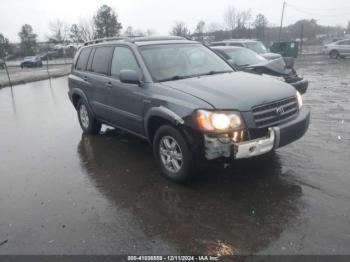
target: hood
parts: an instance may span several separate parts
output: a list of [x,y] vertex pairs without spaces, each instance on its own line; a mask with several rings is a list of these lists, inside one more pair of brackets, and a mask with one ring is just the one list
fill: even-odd
[[247,66],[246,68],[251,69],[262,69],[262,71],[268,71],[265,73],[270,73],[274,75],[288,75],[293,67],[292,67],[288,69],[286,67],[286,63],[285,59],[281,57],[281,58],[276,59],[267,61],[264,61],[257,64]]
[[217,109],[235,109],[241,111],[249,111],[254,106],[272,102],[296,95],[295,89],[291,86],[281,81],[258,75],[241,72],[233,72],[224,74],[212,75],[160,83],[163,85],[183,92],[192,95],[205,101]]
[[276,58],[281,58],[282,56],[281,54],[275,53],[264,53],[259,55],[261,55],[261,56],[269,60],[278,59]]

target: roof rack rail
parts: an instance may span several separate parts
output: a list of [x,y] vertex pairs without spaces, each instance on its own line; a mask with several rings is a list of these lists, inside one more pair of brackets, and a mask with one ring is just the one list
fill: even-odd
[[129,37],[105,37],[107,38],[102,38],[96,39],[89,41],[85,42],[84,45],[84,46],[88,46],[88,45],[100,43],[104,42],[113,41],[123,40],[127,41],[131,41]]
[[83,45],[86,46],[99,43],[111,41],[120,41],[122,40],[130,42],[136,42],[153,41],[182,40],[193,40],[191,39],[186,37],[176,36],[121,36],[117,37],[109,37],[91,40],[84,43]]
[[142,37],[134,36],[136,37],[132,37],[132,41],[135,42],[152,41],[159,41],[176,40],[185,40],[186,38],[179,36],[140,36]]

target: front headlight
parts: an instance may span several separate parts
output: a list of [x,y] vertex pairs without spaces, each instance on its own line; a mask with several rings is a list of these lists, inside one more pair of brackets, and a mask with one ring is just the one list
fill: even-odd
[[243,122],[239,112],[231,111],[223,112],[219,112],[203,110],[198,110],[197,113],[197,121],[200,128],[207,131],[221,131],[236,130],[242,128],[243,124]]
[[302,96],[297,90],[297,98],[299,109],[301,109],[303,105],[303,101]]

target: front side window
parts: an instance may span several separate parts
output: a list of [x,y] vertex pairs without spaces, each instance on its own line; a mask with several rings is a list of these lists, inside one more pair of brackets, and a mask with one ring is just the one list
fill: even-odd
[[111,56],[113,51],[113,47],[107,46],[103,47],[97,47],[93,58],[91,69],[91,71],[99,74],[108,75],[109,73],[109,67]]
[[240,66],[244,66],[257,64],[262,62],[266,62],[267,60],[258,54],[248,49],[244,48],[236,48],[238,49],[227,50],[223,51],[231,58],[235,65]]
[[80,70],[84,71],[86,70],[87,62],[88,61],[91,49],[92,48],[84,48],[81,52],[79,56],[78,60],[76,64],[76,70]]
[[123,70],[133,70],[140,74],[140,69],[133,53],[128,47],[116,47],[113,55],[111,67],[111,75],[114,77],[119,78],[120,71]]
[[162,45],[156,45],[144,46],[140,48],[143,57],[149,71],[155,81],[166,81],[198,76],[202,75],[218,73],[233,72],[233,69],[222,59],[218,55],[201,44],[166,44]]
[[350,45],[350,40],[346,40],[348,41],[343,41],[339,42],[339,45]]

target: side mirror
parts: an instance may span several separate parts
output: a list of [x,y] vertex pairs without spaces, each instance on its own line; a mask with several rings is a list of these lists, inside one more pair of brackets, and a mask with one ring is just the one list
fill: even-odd
[[128,70],[124,69],[126,70],[121,70],[120,73],[119,77],[121,82],[123,83],[134,84],[141,84],[141,80],[139,74],[134,70]]

